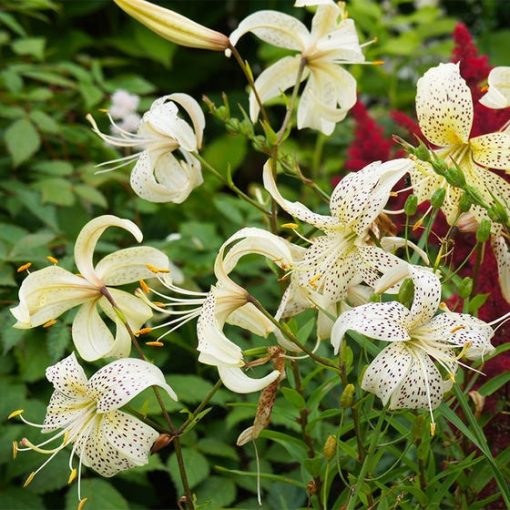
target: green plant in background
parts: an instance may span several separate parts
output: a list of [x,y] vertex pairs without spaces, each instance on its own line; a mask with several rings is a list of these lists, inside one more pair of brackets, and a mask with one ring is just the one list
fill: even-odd
[[[177,3],[174,11],[137,0],[115,0],[118,5],[147,28],[129,19],[113,3],[29,1],[5,1],[0,10],[1,94],[0,122],[6,153],[2,159],[0,255],[4,327],[1,333],[0,383],[4,418],[0,456],[0,499],[4,508],[229,508],[489,508],[510,505],[508,444],[497,448],[486,432],[493,427],[485,399],[500,393],[510,379],[505,372],[488,379],[492,360],[505,360],[505,310],[485,322],[475,317],[486,301],[483,273],[498,262],[502,296],[508,296],[507,200],[504,179],[484,166],[508,169],[504,69],[493,72],[485,89],[471,75],[452,78],[438,62],[449,60],[455,17],[477,11],[469,2],[351,1],[346,5],[297,1],[298,9],[281,2]],[[414,110],[417,79],[432,66],[439,79],[428,81],[429,116],[417,104],[420,127],[429,140],[451,151],[441,151],[409,137],[396,160],[366,166],[352,161],[392,158],[380,128],[355,105],[356,91],[391,131],[387,110]],[[454,124],[474,106],[474,130],[480,127],[478,100],[484,93],[493,128],[471,134],[484,180],[478,181],[461,149],[442,115]],[[505,8],[486,1],[478,23],[485,48],[506,37],[506,30],[493,30]],[[457,230],[476,230],[476,239],[465,253]],[[42,422],[57,435],[55,443],[32,427]],[[107,226],[125,227],[144,245],[134,246],[121,230]],[[82,373],[72,348],[87,362]],[[331,194],[330,180],[346,174]],[[466,58],[479,58],[466,41]],[[441,209],[450,224],[441,232]]]

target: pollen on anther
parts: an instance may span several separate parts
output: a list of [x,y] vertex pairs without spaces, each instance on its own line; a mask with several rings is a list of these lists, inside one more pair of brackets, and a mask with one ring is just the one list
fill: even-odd
[[147,334],[151,332],[152,332],[153,329],[150,327],[145,327],[147,328],[143,328],[135,332],[135,336],[138,336]]
[[57,322],[58,321],[54,319],[50,319],[50,320],[43,324],[42,327],[44,328],[48,328],[56,324]]
[[160,341],[148,341],[150,342],[145,342],[145,345],[152,347],[163,347],[164,345],[164,343]]
[[54,258],[56,257],[50,256],[46,256],[47,260],[53,264],[55,264],[55,265],[59,263],[58,259]]
[[87,501],[87,498],[82,498],[79,502],[77,509],[78,510],[83,510],[84,507]]
[[151,292],[151,290],[150,288],[144,280],[143,279],[139,281],[140,287],[143,292],[147,294]]
[[19,409],[14,411],[9,414],[8,419],[9,420],[20,415],[24,413],[24,411],[23,409]]
[[170,270],[167,268],[159,268],[153,265],[154,264],[147,263],[149,264],[146,264],[147,269],[152,272],[155,273],[170,273]]
[[12,454],[13,460],[15,460],[17,456],[18,450],[18,445],[17,441],[13,441],[12,444]]
[[17,268],[17,272],[20,273],[24,271],[29,269],[32,265],[32,263],[30,262],[28,262],[22,265]]
[[76,478],[78,474],[76,467],[71,470],[71,472],[68,479],[68,485],[70,485]]
[[34,478],[36,473],[34,472],[32,472],[27,478],[24,483],[23,486],[23,488],[26,488],[32,482]]

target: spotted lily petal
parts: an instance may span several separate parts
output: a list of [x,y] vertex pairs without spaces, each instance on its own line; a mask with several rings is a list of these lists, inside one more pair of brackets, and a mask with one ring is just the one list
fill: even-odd
[[105,413],[119,409],[137,395],[150,386],[157,386],[163,389],[172,399],[177,400],[176,394],[166,382],[163,374],[159,368],[144,360],[133,358],[124,358],[110,363],[99,370],[88,381],[88,394],[97,401],[97,413]]
[[498,276],[501,292],[506,301],[510,304],[510,251],[504,237],[502,236],[493,236],[491,239],[491,245],[496,258],[498,269]]
[[497,132],[472,138],[469,143],[472,150],[473,159],[480,165],[491,168],[510,171],[510,134],[502,132]]
[[384,303],[372,303],[360,306],[341,314],[336,321],[333,327],[331,335],[331,342],[335,351],[335,355],[339,351],[341,343],[347,331],[352,330],[365,335],[371,338],[389,341],[404,341],[411,340],[406,326],[409,318],[409,310],[397,302],[386,302]]
[[467,143],[473,122],[473,107],[471,93],[465,81],[460,75],[459,64],[447,63],[429,69],[417,82],[416,110],[421,130],[427,139],[432,143],[441,147],[459,144]]
[[437,311],[441,300],[441,284],[439,279],[433,272],[421,267],[409,265],[409,273],[414,284],[414,292],[413,303],[410,311],[411,313],[409,318],[411,327],[422,325],[429,321]]

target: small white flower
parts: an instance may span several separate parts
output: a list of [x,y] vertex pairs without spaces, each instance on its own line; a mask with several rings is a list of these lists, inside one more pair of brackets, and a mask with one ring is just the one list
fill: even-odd
[[129,115],[135,112],[139,106],[140,98],[137,94],[131,94],[124,90],[121,89],[114,92],[111,97],[111,105],[109,109],[110,116],[115,119],[125,119]]
[[[489,169],[494,169],[510,171],[510,135],[502,132],[497,132],[471,138],[470,134],[473,122],[474,111],[471,92],[464,79],[461,77],[458,64],[448,63],[429,69],[417,83],[416,108],[420,128],[429,142],[438,147],[435,153],[448,164],[454,162],[460,167],[468,184],[477,189],[489,204],[493,204],[493,196],[504,204],[510,203],[510,184]],[[458,206],[462,191],[448,184],[445,179],[434,172],[430,164],[418,161],[411,174],[413,189],[420,202],[429,200],[436,189],[445,188],[447,192],[442,208],[449,223],[453,224],[459,212]],[[473,205],[470,211],[478,221],[487,217],[485,209]]]
[[[169,202],[181,203],[188,197],[192,190],[203,182],[200,163],[194,155],[202,145],[203,132],[205,125],[205,117],[198,103],[188,94],[176,93],[159,98],[153,102],[149,111],[144,114],[136,135],[118,126],[110,116],[112,124],[119,134],[114,136],[101,133],[94,119],[89,114],[87,117],[95,133],[108,143],[114,146],[138,149],[138,151],[130,155],[100,164],[99,167],[106,166],[108,171],[120,168],[136,160],[130,179],[131,186],[137,195],[146,200],[159,203]],[[191,120],[191,125],[179,115],[179,106],[185,111]],[[180,153],[180,159],[175,156],[176,150]]]
[[[312,21],[311,32],[298,20],[290,15],[270,10],[259,11],[245,18],[230,36],[230,42],[234,47],[244,34],[251,32],[264,42],[298,52],[296,56],[287,56],[278,61],[263,72],[256,80],[255,87],[263,103],[279,96],[282,92],[295,85],[302,61],[306,65],[301,79],[308,81],[302,93],[297,111],[297,124],[299,129],[307,127],[319,130],[328,136],[332,133],[336,123],[343,119],[356,102],[356,81],[353,76],[342,68],[339,64],[359,63],[365,61],[358,38],[353,20],[345,19],[343,9],[333,2],[321,2]],[[250,117],[255,123],[259,114],[259,106],[252,91],[250,95]],[[300,2],[300,5],[311,5],[311,2]]]
[[[490,343],[495,331],[487,324],[471,315],[448,312],[435,315],[439,308],[441,297],[441,285],[439,279],[431,272],[421,267],[407,266],[414,285],[414,297],[410,310],[396,301],[366,304],[343,313],[336,321],[332,331],[331,342],[337,354],[347,331],[352,330],[374,339],[390,342],[389,346],[385,347],[365,371],[362,382],[363,389],[377,395],[385,405],[389,402],[389,409],[410,409],[427,408],[432,412],[441,403],[444,393],[450,389],[458,365],[466,366],[459,360],[463,354],[469,359],[482,358],[494,349]],[[444,369],[450,380],[444,380],[435,363]],[[456,355],[454,348],[462,348],[461,355]]]
[[140,115],[136,113],[131,113],[121,119],[117,121],[116,124],[111,126],[111,130],[112,134],[119,134],[123,132],[127,132],[132,133],[136,132],[140,128],[141,119]]
[[498,109],[506,108],[510,106],[510,67],[504,67],[503,66],[492,69],[488,77],[488,89],[484,96],[480,99],[480,103],[489,108]]
[[[110,477],[126,469],[147,464],[152,445],[159,436],[158,432],[138,419],[119,410],[134,397],[150,386],[160,386],[172,399],[177,400],[176,394],[168,384],[159,368],[143,360],[130,358],[115,361],[98,370],[88,381],[82,368],[78,363],[74,353],[46,370],[46,377],[54,385],[54,391],[49,402],[44,422],[41,426],[28,421],[22,415],[22,410],[14,412],[11,416],[20,416],[23,422],[41,429],[42,433],[58,432],[50,438],[39,444],[35,445],[26,438],[21,441],[21,448],[16,446],[16,451],[35,451],[49,456],[48,460],[29,476],[26,485],[61,451],[68,445],[72,445],[69,462],[71,472],[70,481],[78,476],[78,496],[81,501],[80,485],[82,465],[89,467],[104,477]],[[43,448],[62,437],[62,444],[54,448]],[[72,467],[75,455],[79,459],[78,468]]]
[[[75,262],[80,274],[76,275],[55,265],[30,273],[23,282],[19,291],[19,305],[10,310],[17,320],[14,328],[27,329],[42,325],[74,307],[79,306],[72,328],[72,337],[77,350],[83,359],[90,361],[105,357],[128,357],[131,347],[131,339],[124,325],[105,296],[105,291],[110,294],[132,328],[136,330],[152,316],[150,308],[139,299],[127,292],[111,288],[117,286],[135,282],[141,279],[155,277],[152,267],[168,272],[170,265],[167,256],[157,249],[150,247],[134,247],[121,250],[106,256],[94,265],[93,256],[98,239],[107,228],[115,226],[129,231],[139,243],[143,240],[143,234],[133,222],[106,214],[92,220],[85,225],[77,237],[74,250]],[[115,322],[116,332],[115,338],[99,314],[98,307],[107,317]]]

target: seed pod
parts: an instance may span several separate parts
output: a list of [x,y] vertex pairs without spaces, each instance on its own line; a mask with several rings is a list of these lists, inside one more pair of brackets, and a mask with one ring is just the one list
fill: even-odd
[[404,207],[405,214],[408,216],[412,216],[416,213],[418,204],[418,199],[416,195],[409,195],[406,200]]
[[465,177],[461,169],[456,166],[448,168],[445,174],[445,177],[448,183],[456,187],[463,187],[466,183]]
[[420,141],[420,145],[414,149],[414,156],[419,159],[426,162],[430,162],[431,161],[431,157],[430,150],[425,146],[423,142]]
[[472,294],[473,288],[473,279],[469,277],[465,277],[459,286],[459,295],[462,299],[466,299]]
[[337,446],[337,441],[335,436],[333,435],[329,435],[324,445],[323,450],[323,454],[326,460],[329,461],[334,457],[336,452]]
[[460,198],[459,201],[459,211],[460,213],[464,213],[468,212],[471,207],[472,203],[472,200],[468,193],[463,193]]
[[499,202],[495,202],[495,203],[491,205],[487,212],[490,219],[498,223],[506,224],[508,221],[508,215],[503,205]]
[[340,398],[340,407],[346,409],[344,408],[348,408],[352,407],[354,400],[354,396],[355,388],[353,384],[347,384],[343,391],[343,392]]

